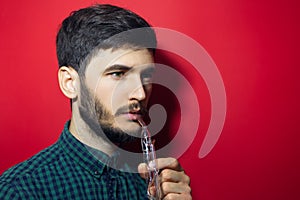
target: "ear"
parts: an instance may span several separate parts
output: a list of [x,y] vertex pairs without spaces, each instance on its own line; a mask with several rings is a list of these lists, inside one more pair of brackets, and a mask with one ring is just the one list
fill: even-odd
[[69,98],[72,99],[76,98],[78,94],[78,91],[77,86],[79,82],[79,78],[78,74],[75,69],[74,69],[71,67],[61,66],[58,72],[58,79],[60,88],[64,95]]

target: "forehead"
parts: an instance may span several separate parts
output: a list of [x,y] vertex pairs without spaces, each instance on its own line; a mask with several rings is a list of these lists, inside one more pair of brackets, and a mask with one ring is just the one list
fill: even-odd
[[86,68],[86,75],[87,77],[90,73],[94,74],[98,74],[98,75],[105,71],[105,69],[113,65],[117,64],[124,65],[130,67],[137,67],[150,65],[153,66],[154,61],[153,54],[147,49],[118,49],[116,50],[109,49],[105,50],[99,50],[99,52],[92,57],[89,63]]

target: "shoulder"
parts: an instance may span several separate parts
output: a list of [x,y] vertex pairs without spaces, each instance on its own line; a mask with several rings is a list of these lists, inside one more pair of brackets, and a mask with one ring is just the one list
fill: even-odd
[[39,169],[57,159],[57,156],[61,155],[60,154],[60,149],[58,143],[55,143],[55,144],[47,148],[36,154],[27,160],[16,165],[10,168],[2,174],[0,180],[6,180],[10,182],[11,182],[20,177],[32,174],[35,174]]
[[3,200],[12,200],[19,199],[21,198],[18,191],[17,192],[17,188],[13,187],[11,184],[4,181],[0,180],[0,199]]
[[[26,192],[30,190],[38,189],[36,188],[31,188],[35,185],[34,182],[37,176],[44,171],[48,167],[54,164],[58,160],[62,153],[58,143],[55,144],[43,150],[37,154],[27,160],[12,167],[3,173],[0,178],[0,195],[0,199],[4,199],[6,198],[11,199],[18,199],[18,194]],[[5,198],[2,195],[5,195]]]

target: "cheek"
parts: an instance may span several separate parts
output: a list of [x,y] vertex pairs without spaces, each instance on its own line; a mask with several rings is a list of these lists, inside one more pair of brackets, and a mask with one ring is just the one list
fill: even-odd
[[128,102],[126,90],[124,88],[116,86],[116,85],[100,83],[99,84],[95,91],[97,93],[95,94],[96,96],[105,107],[107,109],[113,113],[119,108],[122,106],[126,105]]

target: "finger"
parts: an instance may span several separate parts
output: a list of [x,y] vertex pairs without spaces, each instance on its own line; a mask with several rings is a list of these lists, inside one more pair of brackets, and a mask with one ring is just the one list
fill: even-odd
[[148,178],[148,169],[146,163],[142,163],[138,165],[138,171],[141,177],[145,179]]
[[[154,168],[154,166],[159,169],[164,169],[168,168],[169,169],[173,169],[177,171],[183,171],[183,169],[179,163],[177,159],[169,157],[170,158],[159,158],[150,162],[149,165],[150,168]],[[139,163],[138,169],[139,173],[144,173],[148,171],[148,168],[146,164],[145,163],[141,163],[140,165]]]
[[179,194],[171,193],[167,195],[162,199],[165,200],[192,200],[192,196],[189,194]]
[[[149,165],[150,168],[154,168],[154,166],[158,169],[172,169],[178,171],[183,171],[183,169],[179,163],[177,159],[169,157],[170,158],[159,158],[155,160],[150,162]],[[143,178],[147,178],[148,173],[147,173],[149,168],[147,166],[145,163],[140,163],[138,167],[138,171]]]
[[164,197],[165,196],[166,196],[171,193],[180,194],[189,194],[191,193],[191,189],[189,185],[182,183],[165,182],[164,181],[161,185],[161,191]]
[[184,183],[189,185],[190,184],[190,180],[189,176],[186,175],[184,171],[177,171],[170,169],[165,169],[161,171],[160,176],[161,182],[179,182]]
[[183,171],[183,169],[179,163],[177,159],[169,157],[170,158],[159,158],[154,161],[156,161],[155,163],[158,169],[172,169],[178,171]]
[[155,195],[157,192],[157,190],[155,186],[149,186],[148,190],[152,196],[156,196]]

